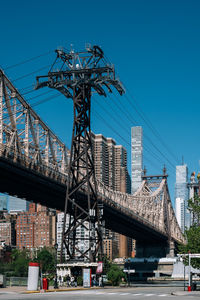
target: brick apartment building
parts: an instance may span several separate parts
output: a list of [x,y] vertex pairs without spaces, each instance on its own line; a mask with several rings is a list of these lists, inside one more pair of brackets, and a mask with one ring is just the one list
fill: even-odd
[[22,212],[17,215],[16,226],[16,247],[20,249],[26,248],[29,249],[44,247],[44,246],[49,247],[53,247],[56,241],[56,217],[55,212],[50,211],[50,210],[43,206],[30,203],[28,212]]

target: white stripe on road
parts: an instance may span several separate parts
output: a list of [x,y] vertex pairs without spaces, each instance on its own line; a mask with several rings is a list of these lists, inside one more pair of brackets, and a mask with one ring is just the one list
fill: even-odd
[[107,295],[113,295],[118,293],[107,293]]
[[119,294],[122,295],[129,295],[131,293],[121,293],[123,294]]
[[156,294],[144,294],[144,296],[149,297],[150,296],[154,296]]
[[139,293],[137,294],[133,294],[133,296],[139,296],[143,294]]

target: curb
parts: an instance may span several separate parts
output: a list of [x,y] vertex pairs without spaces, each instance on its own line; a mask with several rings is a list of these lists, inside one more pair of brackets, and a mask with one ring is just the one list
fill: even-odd
[[175,291],[177,292],[172,292],[171,295],[176,296],[191,296],[189,295],[196,296],[200,296],[200,291],[196,291],[190,292],[185,291],[181,292],[182,291]]
[[85,290],[98,289],[102,289],[97,287],[95,288],[83,288],[69,289],[71,288],[65,289],[54,289],[46,290],[30,291],[26,291],[22,292],[22,294],[26,294],[39,293],[47,293],[56,292],[71,291],[76,291]]

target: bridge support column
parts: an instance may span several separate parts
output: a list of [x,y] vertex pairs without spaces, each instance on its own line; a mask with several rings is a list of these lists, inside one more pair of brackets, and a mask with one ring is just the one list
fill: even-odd
[[168,252],[167,257],[174,257],[175,255],[175,245],[174,241],[170,241],[168,245]]

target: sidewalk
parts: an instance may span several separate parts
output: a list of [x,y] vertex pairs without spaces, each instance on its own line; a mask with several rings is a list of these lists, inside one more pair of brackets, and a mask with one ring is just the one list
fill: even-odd
[[184,291],[177,291],[170,293],[175,296],[200,296],[200,291],[190,291],[192,292]]

